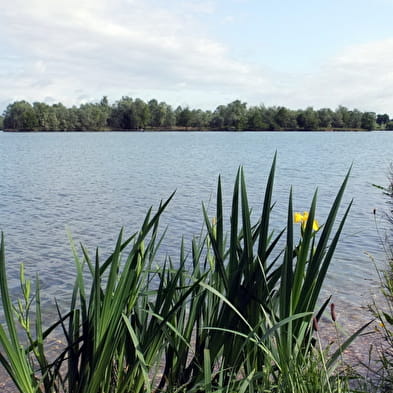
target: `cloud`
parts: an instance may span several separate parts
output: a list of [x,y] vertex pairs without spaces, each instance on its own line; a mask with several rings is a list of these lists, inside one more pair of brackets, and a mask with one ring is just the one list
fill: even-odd
[[[393,105],[393,59],[390,55],[393,51],[393,39],[386,39],[353,46],[347,48],[325,63],[316,73],[306,76],[302,80],[304,96],[302,100],[310,105],[317,103],[321,106],[333,106],[344,105],[350,107],[355,107],[361,110],[371,110],[392,113]],[[301,87],[294,85],[295,90],[301,91]]]
[[104,94],[114,101],[124,95],[138,96],[144,99],[156,98],[176,105],[180,103],[212,110],[218,105],[238,98],[251,104],[282,105],[295,108],[311,105],[315,107],[344,105],[364,110],[391,111],[393,104],[392,58],[387,55],[393,51],[393,40],[386,40],[349,47],[317,68],[304,72],[292,72],[289,64],[286,72],[270,69],[267,60],[260,56],[258,62],[252,60],[252,54],[244,58],[235,58],[228,44],[212,38],[202,23],[204,15],[216,14],[219,21],[223,16],[214,0],[190,1],[169,0],[165,3],[158,0],[67,0],[15,0],[4,4],[0,19],[0,33],[3,55],[0,61],[0,75],[2,82],[0,93],[0,103],[21,99],[32,101],[51,99],[69,105],[78,105],[82,102],[99,100]]
[[[171,90],[183,86],[184,93],[201,90],[207,92],[217,90],[242,86],[249,78],[250,68],[242,62],[231,59],[225,46],[202,33],[189,13],[190,9],[200,13],[213,12],[213,2],[190,2],[175,12],[154,6],[154,2],[125,2],[120,0],[95,2],[90,0],[80,2],[73,0],[68,1],[65,7],[60,1],[33,0],[29,2],[18,0],[6,5],[1,22],[3,35],[16,55],[19,71],[13,74],[13,97],[33,97],[57,96],[69,103],[74,100],[73,89],[81,88],[90,96],[107,94],[108,90],[118,91],[117,95],[146,90]],[[31,90],[37,85],[37,78],[42,86],[41,91]],[[43,74],[47,79],[47,87],[41,80]],[[12,34],[6,34],[12,27]]]

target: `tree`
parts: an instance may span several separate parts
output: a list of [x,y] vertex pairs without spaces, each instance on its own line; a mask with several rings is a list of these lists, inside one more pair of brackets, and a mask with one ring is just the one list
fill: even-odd
[[226,105],[219,105],[213,112],[178,106],[175,111],[169,104],[152,99],[147,103],[141,99],[125,96],[110,106],[107,96],[103,96],[99,103],[89,103],[83,104],[78,108],[74,106],[69,109],[60,103],[50,105],[40,102],[29,103],[25,101],[17,101],[9,104],[0,120],[0,128],[23,130],[104,130],[109,128],[122,130],[127,129],[139,129],[147,127],[170,128],[176,125],[184,127],[205,128],[224,130],[262,130],[299,129],[310,130],[322,128],[357,129],[391,129],[393,122],[386,113],[377,115],[373,112],[361,112],[357,109],[349,110],[345,106],[340,106],[334,111],[328,108],[323,108],[316,111],[311,107],[301,110],[294,111],[285,107],[267,107],[263,105],[247,108],[247,103],[236,100]]
[[388,130],[393,130],[393,121],[389,121],[386,125],[385,129]]
[[332,127],[333,117],[333,113],[331,109],[327,108],[322,108],[317,111],[317,115],[319,120],[319,123],[320,127],[325,128],[330,128]]
[[109,113],[108,109],[105,104],[101,103],[97,104],[87,103],[89,104],[82,104],[79,109],[79,125],[80,129],[85,130],[100,130],[105,129],[108,125],[108,121]]
[[222,129],[224,128],[225,114],[225,106],[223,105],[221,105],[217,107],[213,113],[211,118],[210,123],[211,128],[216,129]]
[[357,129],[361,128],[361,124],[362,114],[359,110],[355,109],[351,111],[350,110],[349,127],[350,128]]
[[54,104],[52,107],[56,117],[58,123],[56,129],[60,130],[65,131],[70,129],[69,121],[68,110],[63,104],[59,103],[58,104]]
[[252,107],[248,109],[247,113],[247,117],[246,128],[249,130],[265,130],[269,129],[269,124],[265,123],[263,118],[261,108],[259,107]]
[[345,128],[350,128],[350,113],[348,109],[344,106],[340,105],[336,110],[337,117],[339,118],[342,123],[342,127]]
[[388,115],[386,114],[378,114],[376,119],[376,123],[381,127],[386,126],[386,125],[389,121],[390,120]]
[[25,130],[33,130],[37,128],[38,124],[37,117],[33,108],[31,104],[25,101],[17,101],[7,106],[4,117],[4,128],[8,129]]
[[148,102],[148,104],[150,115],[150,120],[149,125],[153,127],[160,127],[164,125],[164,123],[166,112],[165,104],[163,103],[158,104],[158,101],[155,99],[153,99]]
[[361,128],[368,130],[374,130],[376,127],[376,114],[373,112],[364,112],[361,119]]
[[313,130],[318,129],[319,125],[319,120],[317,114],[312,107],[308,107],[307,109],[303,111],[299,111],[299,112],[296,119],[298,124],[299,128],[303,128],[305,130]]
[[276,112],[274,116],[274,121],[280,128],[285,129],[296,129],[297,127],[296,117],[293,111],[290,110],[284,107],[278,107]]
[[192,114],[189,108],[187,107],[184,108],[184,109],[179,106],[176,110],[176,125],[186,127],[186,128],[190,126],[191,126]]
[[150,112],[149,107],[144,101],[139,98],[136,98],[134,102],[132,107],[133,109],[132,114],[133,112],[133,127],[131,128],[139,129],[143,129],[147,126],[146,125],[150,123]]
[[198,110],[192,110],[191,113],[191,117],[190,124],[192,127],[199,128],[205,128],[209,125],[211,118],[211,112],[207,111],[203,111],[200,109],[196,109]]
[[41,130],[49,130],[54,129],[50,127],[52,127],[51,116],[51,107],[45,103],[38,102],[34,102],[33,105],[33,109],[36,115],[37,121],[37,127]]
[[176,125],[176,117],[174,112],[171,106],[164,103],[160,103],[160,107],[163,106],[165,106],[165,115],[163,123],[164,128],[165,127],[172,127]]
[[276,115],[276,108],[272,107],[268,107],[262,106],[260,108],[263,120],[267,125],[267,130],[277,130],[279,129],[279,125],[277,124],[275,119]]
[[69,129],[70,130],[81,130],[80,113],[80,109],[75,106],[74,106],[68,109]]
[[344,126],[344,121],[342,117],[342,113],[336,110],[333,114],[332,122],[332,126],[335,128],[343,128]]
[[101,122],[103,123],[103,127],[108,127],[108,123],[111,113],[111,109],[107,96],[103,96],[103,97],[100,102],[101,116]]
[[244,129],[247,122],[247,104],[243,103],[239,100],[236,100],[231,103],[227,105],[225,112],[224,119],[224,126],[230,129],[240,130]]
[[110,126],[116,129],[131,129],[133,125],[133,99],[129,97],[125,96],[120,100],[116,102],[112,109],[111,115],[109,121]]

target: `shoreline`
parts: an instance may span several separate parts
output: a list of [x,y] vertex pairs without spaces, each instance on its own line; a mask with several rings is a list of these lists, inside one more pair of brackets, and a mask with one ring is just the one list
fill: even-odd
[[163,128],[155,129],[157,128],[139,129],[111,129],[89,130],[32,130],[6,129],[0,130],[0,132],[9,133],[83,133],[87,132],[92,133],[107,133],[116,132],[139,133],[159,133],[163,132],[178,133],[176,132],[185,133],[195,132],[198,133],[240,133],[249,132],[256,133],[260,132],[289,133],[299,133],[322,132],[320,133],[329,132],[389,132],[389,130],[377,130],[355,129],[340,129],[336,128],[328,129],[321,129],[309,130],[299,129],[295,130],[291,129],[279,130],[241,130],[219,129],[215,129],[185,128],[178,127],[180,128],[168,128],[170,129]]

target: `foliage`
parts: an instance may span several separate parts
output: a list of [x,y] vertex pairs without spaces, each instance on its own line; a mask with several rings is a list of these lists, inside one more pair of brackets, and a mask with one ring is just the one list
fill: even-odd
[[98,103],[85,103],[78,107],[67,108],[60,103],[52,105],[36,102],[32,105],[25,101],[19,101],[9,104],[4,114],[4,128],[14,130],[70,131],[79,130],[85,131],[107,130],[170,129],[176,128],[187,129],[237,130],[296,130],[363,129],[367,130],[380,129],[392,129],[392,125],[387,114],[376,114],[372,112],[361,112],[356,109],[350,110],[343,106],[339,106],[335,111],[327,108],[315,110],[311,107],[301,110],[293,110],[283,107],[277,107],[253,106],[248,108],[246,103],[236,100],[226,105],[219,105],[213,112],[208,110],[194,109],[178,106],[174,111],[169,104],[152,99],[147,103],[140,99],[126,96],[110,105],[106,96]]
[[393,258],[390,257],[385,272],[380,273],[380,277],[382,289],[383,301],[378,303],[374,302],[370,307],[373,314],[377,319],[378,323],[376,330],[381,335],[383,343],[380,349],[378,362],[380,366],[376,372],[380,379],[379,383],[382,387],[382,391],[390,391],[393,387]]
[[364,129],[368,130],[372,130],[376,128],[376,114],[373,112],[365,112],[362,114],[361,123],[361,127]]
[[[275,168],[275,158],[268,179],[260,216],[254,225],[248,202],[245,178],[242,168],[238,170],[233,193],[229,231],[226,236],[221,179],[218,183],[215,217],[213,222],[203,206],[206,233],[193,239],[189,256],[182,241],[180,249],[180,258],[177,264],[169,257],[161,267],[155,266],[157,251],[162,239],[158,231],[160,217],[172,197],[162,204],[154,215],[149,209],[139,232],[124,240],[121,231],[114,251],[106,261],[100,262],[98,249],[93,260],[83,246],[81,258],[72,242],[76,269],[76,278],[68,312],[58,309],[59,317],[50,327],[43,329],[38,278],[34,297],[22,269],[20,278],[23,297],[14,308],[7,288],[4,242],[2,237],[0,252],[0,284],[6,327],[0,326],[1,362],[21,392],[115,393],[163,391],[170,392],[257,392],[312,392],[319,391],[340,392],[345,383],[334,372],[339,355],[363,329],[347,339],[336,352],[328,357],[315,344],[313,320],[318,322],[329,300],[317,307],[320,291],[351,205],[337,224],[336,217],[348,178],[346,176],[323,226],[316,225],[316,193],[307,214],[301,215],[300,236],[296,236],[293,226],[292,191],[289,196],[286,228],[275,234],[271,229],[273,207],[272,198]],[[57,326],[62,328],[65,348],[53,361],[46,356],[45,340]],[[27,335],[26,345],[19,338],[16,320]],[[35,322],[29,317],[35,304]],[[34,336],[31,328],[35,324]]]

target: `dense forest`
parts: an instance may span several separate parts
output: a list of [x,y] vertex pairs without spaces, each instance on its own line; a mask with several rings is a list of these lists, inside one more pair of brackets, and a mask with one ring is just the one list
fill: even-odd
[[98,103],[89,103],[69,108],[60,103],[51,105],[40,102],[31,103],[24,101],[19,101],[9,104],[0,120],[0,128],[7,130],[36,131],[137,130],[146,129],[159,130],[179,129],[192,130],[341,130],[370,130],[379,129],[393,130],[393,122],[387,114],[377,114],[373,112],[362,112],[356,109],[351,110],[343,106],[333,110],[326,108],[316,110],[311,107],[305,109],[293,110],[280,106],[266,107],[264,105],[248,107],[246,103],[237,100],[225,105],[220,105],[213,111],[188,108],[179,106],[175,109],[164,102],[159,102],[153,99],[146,103],[138,98],[124,97],[110,105],[106,96]]

